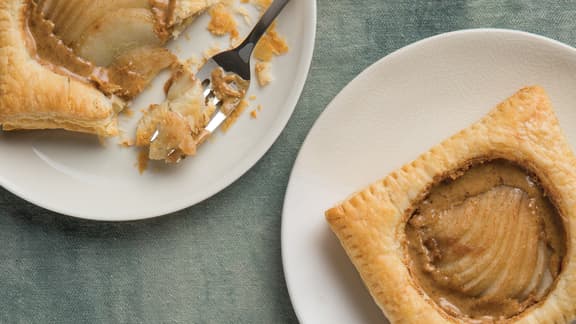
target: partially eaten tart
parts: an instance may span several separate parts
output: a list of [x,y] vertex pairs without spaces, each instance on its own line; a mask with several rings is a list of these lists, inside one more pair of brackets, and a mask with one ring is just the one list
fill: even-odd
[[174,37],[201,12],[218,0],[109,0],[105,1],[83,0],[2,0],[0,4],[0,124],[4,130],[58,128],[107,136],[118,133],[116,117],[118,111],[123,109],[127,103],[142,91],[159,71],[176,63],[176,57],[163,47],[167,41]]
[[376,302],[390,321],[412,323],[482,322],[567,323],[576,317],[576,159],[560,128],[545,91],[539,87],[528,87],[521,90],[499,105],[481,120],[434,147],[415,160],[361,191],[326,212],[327,219]]

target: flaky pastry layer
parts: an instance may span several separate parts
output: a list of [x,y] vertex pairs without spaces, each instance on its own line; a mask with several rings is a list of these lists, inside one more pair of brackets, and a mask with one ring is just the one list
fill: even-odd
[[67,76],[56,73],[49,68],[42,65],[30,55],[26,43],[26,20],[27,0],[5,0],[0,2],[0,122],[4,130],[29,129],[64,128],[77,131],[97,134],[101,136],[109,136],[117,134],[117,123],[114,117],[117,109],[113,100],[107,97],[91,85]]

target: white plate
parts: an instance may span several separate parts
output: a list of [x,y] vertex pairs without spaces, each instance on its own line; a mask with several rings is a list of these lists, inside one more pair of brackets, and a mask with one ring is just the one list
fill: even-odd
[[[137,150],[118,147],[118,139],[109,140],[104,147],[94,137],[60,132],[30,132],[0,133],[0,185],[17,195],[42,207],[68,215],[89,219],[119,221],[141,219],[166,214],[195,204],[218,192],[233,182],[255,164],[274,142],[286,124],[294,109],[305,82],[311,61],[315,35],[316,13],[316,2],[308,0],[292,0],[278,17],[278,31],[287,38],[290,49],[289,54],[273,59],[273,73],[276,80],[269,86],[263,89],[253,84],[248,95],[255,95],[257,99],[252,101],[251,110],[261,103],[263,109],[256,120],[249,119],[249,109],[226,134],[220,133],[202,147],[197,156],[189,159],[177,166],[167,167],[157,163],[141,176],[135,166],[137,159]],[[170,46],[182,59],[192,56],[201,57],[203,51],[218,44],[223,48],[228,45],[228,37],[212,38],[205,29],[210,17],[204,14],[187,32]],[[162,87],[167,75],[156,79],[151,87],[134,102],[133,108],[138,111],[152,103],[160,103],[164,98]],[[122,122],[126,129],[133,129],[134,119]],[[244,36],[249,30],[249,25],[241,23]]]
[[433,37],[404,48],[382,59],[354,79],[332,102],[317,121],[304,143],[294,167],[287,191],[283,213],[282,246],[285,275],[294,308],[302,323],[376,323],[384,321],[384,317],[367,292],[354,268],[325,221],[323,212],[349,195],[415,158],[430,147],[477,120],[495,105],[525,85],[540,84],[548,91],[561,123],[573,147],[576,141],[576,49],[538,35],[506,30],[480,29],[454,32]]

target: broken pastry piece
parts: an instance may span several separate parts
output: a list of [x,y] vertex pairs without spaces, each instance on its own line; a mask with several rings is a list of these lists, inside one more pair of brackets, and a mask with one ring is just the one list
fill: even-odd
[[3,130],[28,129],[51,129],[58,128],[107,136],[118,134],[116,114],[125,107],[127,103],[142,91],[159,71],[174,64],[176,58],[162,46],[216,0],[116,0],[104,1],[82,0],[2,0],[0,4],[0,124]]
[[214,107],[207,105],[202,95],[203,89],[201,84],[187,68],[180,66],[167,85],[167,99],[162,104],[152,105],[139,122],[136,135],[136,146],[148,148],[149,152],[149,158],[153,160],[165,160],[169,162],[178,162],[182,157],[195,154],[199,138],[210,117],[214,111]]
[[529,87],[521,90],[499,105],[481,120],[441,143],[411,162],[327,211],[326,218],[352,261],[377,304],[391,322],[424,323],[513,323],[568,323],[576,317],[576,190],[576,159],[560,128],[546,93],[540,87]]
[[188,156],[195,154],[198,146],[204,142],[209,135],[204,129],[210,120],[216,109],[220,109],[227,115],[236,108],[246,93],[249,83],[236,75],[226,75],[220,67],[211,72],[211,80],[215,95],[219,100],[218,108],[212,101],[204,99],[202,84],[186,66],[179,66],[173,77],[167,84],[167,100],[160,105],[152,105],[140,121],[137,128],[136,145],[149,150],[149,159],[154,160],[164,160],[169,163],[175,163]]

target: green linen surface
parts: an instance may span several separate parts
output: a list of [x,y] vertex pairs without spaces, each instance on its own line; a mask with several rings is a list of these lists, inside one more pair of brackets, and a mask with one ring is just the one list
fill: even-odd
[[26,202],[0,188],[0,323],[297,323],[297,318],[290,302],[283,275],[280,244],[282,203],[291,168],[301,145],[313,123],[329,102],[352,78],[378,59],[410,43],[439,33],[467,28],[490,27],[519,29],[547,36],[576,46],[576,1],[495,0],[444,1],[329,0],[318,0],[318,27],[315,54],[307,84],[293,116],[280,138],[260,162],[229,188],[197,206],[161,218],[131,223],[100,223],[74,219],[49,212]]

